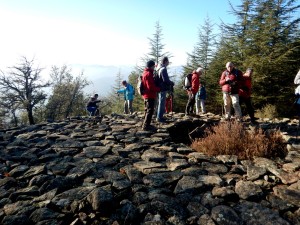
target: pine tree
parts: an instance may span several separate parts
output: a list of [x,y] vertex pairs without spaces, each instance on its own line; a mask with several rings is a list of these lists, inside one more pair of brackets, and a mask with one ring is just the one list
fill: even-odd
[[111,91],[107,99],[108,102],[109,100],[109,105],[112,106],[108,109],[106,109],[106,113],[110,113],[112,112],[119,113],[123,113],[124,111],[124,95],[122,94],[117,94],[117,91],[121,89],[122,87],[121,82],[124,80],[120,70],[119,71],[116,75],[114,86],[111,87]]
[[297,60],[297,54],[299,57],[299,38],[295,34],[299,33],[299,25],[300,19],[293,15],[298,10],[300,6],[295,4],[296,0],[284,0],[280,1],[270,0],[244,0],[236,9],[232,7],[232,13],[238,18],[235,24],[222,24],[222,37],[220,40],[216,56],[212,62],[210,69],[217,73],[222,63],[223,69],[219,73],[223,70],[227,61],[232,61],[240,70],[244,71],[248,67],[254,68],[253,85],[253,95],[256,108],[260,108],[267,104],[275,104],[279,110],[279,113],[283,115],[286,111],[282,106],[291,100],[290,96],[293,91],[292,81],[299,67],[299,60]]
[[[204,73],[199,80],[206,85],[208,96],[212,96],[215,89],[215,82],[214,78],[215,74],[211,74],[209,71],[210,64],[214,57],[216,49],[215,47],[216,39],[216,34],[213,33],[214,25],[208,16],[204,19],[204,24],[199,27],[198,32],[198,40],[194,47],[193,52],[188,54],[187,64],[183,67],[185,72],[181,75],[181,80],[184,80],[185,75],[200,67],[204,68]],[[175,99],[179,99],[180,111],[184,110],[185,105],[187,100],[187,96],[186,92],[182,87],[184,82],[180,82],[176,85],[175,92]],[[214,101],[207,101],[212,103]]]

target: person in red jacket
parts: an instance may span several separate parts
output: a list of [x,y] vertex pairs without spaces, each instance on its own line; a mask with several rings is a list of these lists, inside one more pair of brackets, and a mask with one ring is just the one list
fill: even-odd
[[200,67],[193,71],[191,81],[191,86],[187,91],[189,98],[186,107],[185,111],[185,115],[191,115],[193,112],[194,107],[195,103],[195,97],[199,89],[200,79],[201,74],[202,76],[203,71],[204,70]]
[[239,101],[241,106],[244,103],[246,106],[247,111],[250,117],[250,119],[251,123],[256,124],[256,119],[258,119],[254,117],[254,109],[252,105],[251,99],[252,83],[252,77],[253,69],[249,67],[243,75],[241,85],[239,91]]
[[150,125],[153,113],[154,113],[155,101],[157,94],[160,90],[160,88],[156,86],[154,81],[153,74],[155,66],[155,62],[151,60],[147,62],[147,66],[144,70],[142,77],[143,91],[143,95],[145,108],[145,112],[144,121],[142,127],[143,130],[151,130],[154,128]]
[[232,62],[227,62],[226,65],[226,70],[222,73],[220,78],[219,83],[222,87],[224,105],[225,115],[225,120],[230,120],[231,116],[231,106],[233,106],[237,120],[240,121],[242,117],[241,108],[240,109],[239,98],[239,89],[242,79],[243,73],[239,70],[235,68]]

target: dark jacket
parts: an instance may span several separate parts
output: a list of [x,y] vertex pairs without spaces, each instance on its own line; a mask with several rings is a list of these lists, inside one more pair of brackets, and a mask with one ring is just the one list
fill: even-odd
[[161,67],[157,69],[159,77],[160,77],[160,88],[161,90],[159,91],[166,91],[170,90],[170,86],[172,86],[175,84],[171,81],[170,80],[168,75],[167,68],[165,66],[161,65]]
[[233,94],[237,94],[239,93],[239,89],[241,84],[242,78],[243,75],[241,71],[235,68],[234,67],[230,73],[228,70],[225,70],[222,74],[220,78],[219,83],[222,87],[222,91],[225,93]]
[[143,98],[146,99],[155,99],[157,94],[160,90],[160,88],[156,86],[154,81],[153,74],[153,70],[149,68],[145,68],[142,77],[142,82],[144,90]]
[[99,101],[101,100],[97,100],[93,98],[91,98],[87,104],[87,107],[97,107],[97,103],[101,102]]

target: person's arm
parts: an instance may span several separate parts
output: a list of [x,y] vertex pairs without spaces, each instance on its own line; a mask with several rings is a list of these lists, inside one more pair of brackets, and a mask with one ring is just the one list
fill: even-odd
[[171,81],[170,80],[168,75],[167,70],[166,68],[162,68],[164,69],[160,69],[162,70],[160,71],[163,82],[169,85],[173,85],[175,84]]
[[294,84],[300,84],[300,70],[299,70],[294,80]]
[[222,86],[226,84],[226,78],[225,80],[226,76],[224,71],[221,75],[219,82],[220,85]]
[[118,93],[124,93],[125,91],[125,89],[121,89],[116,92]]

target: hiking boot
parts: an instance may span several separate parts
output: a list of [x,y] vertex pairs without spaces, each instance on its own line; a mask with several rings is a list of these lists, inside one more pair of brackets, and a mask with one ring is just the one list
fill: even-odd
[[151,125],[143,127],[142,126],[142,130],[145,131],[156,131],[156,127],[155,127]]

